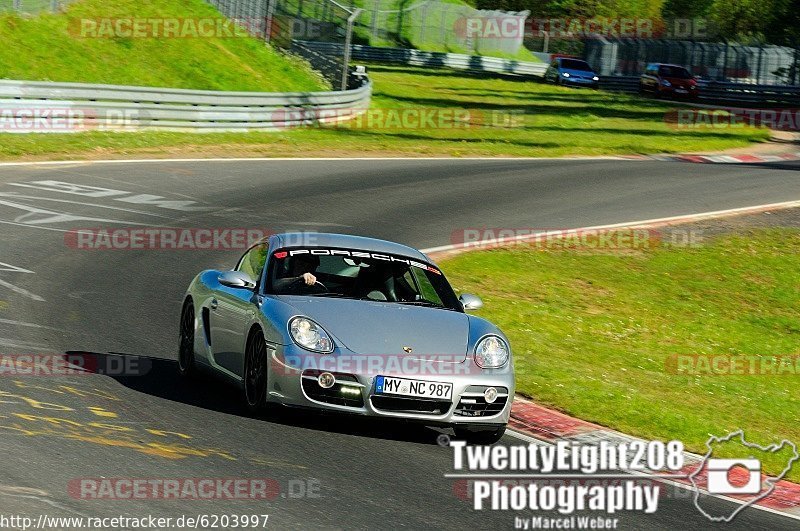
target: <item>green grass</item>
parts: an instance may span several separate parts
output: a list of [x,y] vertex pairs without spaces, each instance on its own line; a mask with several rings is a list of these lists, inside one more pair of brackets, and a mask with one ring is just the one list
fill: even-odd
[[[472,109],[475,122],[468,127],[385,128],[381,129],[345,125],[338,127],[316,127],[282,132],[201,134],[154,132],[97,132],[73,134],[7,135],[0,137],[0,158],[79,158],[86,157],[188,155],[209,156],[367,156],[393,155],[416,156],[553,156],[664,153],[715,151],[745,146],[768,138],[768,131],[749,128],[710,130],[675,130],[666,125],[663,118],[670,108],[668,104],[617,93],[569,89],[516,78],[477,77],[451,70],[415,69],[374,65],[370,69],[374,85],[373,108],[385,110],[432,109],[439,112],[455,109]],[[510,124],[501,122],[504,117],[514,118]],[[501,121],[497,124],[491,124],[492,117]]]
[[82,0],[69,6],[65,13],[23,18],[12,14],[0,14],[0,78],[12,79],[119,84],[219,90],[268,91],[301,91],[324,90],[327,84],[301,60],[282,55],[267,47],[259,40],[247,37],[219,38],[94,38],[81,36],[81,20],[102,18],[143,19],[148,17],[178,19],[197,18],[221,18],[220,13],[201,0]]
[[[372,32],[372,23],[374,0],[351,0],[350,5],[365,9],[356,20],[354,34],[358,42],[381,47],[412,47],[416,49],[433,52],[446,52],[499,57],[534,62],[541,62],[538,58],[522,45],[516,53],[510,53],[489,47],[490,40],[475,39],[472,48],[464,47],[464,38],[459,38],[459,34],[463,35],[463,26],[459,26],[465,18],[472,15],[475,6],[461,0],[439,0],[402,13],[383,14],[379,16],[376,36]],[[379,8],[384,11],[409,9],[416,2],[407,0],[382,1]],[[313,16],[314,6],[301,2],[301,9]],[[295,12],[301,0],[294,0],[287,5],[290,12]],[[339,13],[338,17],[345,17],[344,13]]]
[[[462,291],[480,294],[487,304],[478,314],[498,324],[507,334],[514,349],[518,392],[573,415],[641,437],[683,440],[689,449],[703,454],[709,434],[721,436],[742,427],[749,440],[763,444],[787,439],[800,444],[800,374],[735,376],[677,374],[667,369],[667,360],[675,354],[800,355],[800,324],[797,305],[800,298],[800,231],[793,229],[765,229],[742,234],[725,236],[697,249],[659,248],[622,254],[534,250],[522,247],[466,253],[441,263],[451,282]],[[787,455],[766,459],[765,470],[778,473]],[[790,479],[800,481],[800,467],[795,466]]]

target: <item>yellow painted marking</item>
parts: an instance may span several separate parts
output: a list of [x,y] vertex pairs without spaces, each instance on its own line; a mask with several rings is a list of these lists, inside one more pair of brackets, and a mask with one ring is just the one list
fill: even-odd
[[101,407],[89,407],[88,409],[94,414],[98,416],[103,417],[117,418],[119,416],[115,412],[109,411]]
[[191,436],[181,433],[177,432],[167,431],[152,429],[146,429],[147,432],[154,435],[166,437],[169,434],[174,435],[180,438],[185,439],[191,439]]
[[14,413],[14,416],[33,422],[38,421],[42,421],[57,425],[64,424],[79,427],[82,425],[78,422],[74,421],[55,417],[48,417],[28,414]]
[[88,390],[66,385],[61,385],[56,388],[52,388],[36,385],[30,385],[22,381],[15,380],[14,382],[17,387],[21,389],[37,389],[59,394],[70,393],[80,397],[95,396],[109,400],[117,401],[121,401],[120,398],[108,392],[97,389]]
[[74,409],[67,406],[39,401],[38,400],[21,395],[0,391],[0,397],[11,398],[16,398],[25,401],[29,405],[37,409],[41,409],[61,411],[74,411]]

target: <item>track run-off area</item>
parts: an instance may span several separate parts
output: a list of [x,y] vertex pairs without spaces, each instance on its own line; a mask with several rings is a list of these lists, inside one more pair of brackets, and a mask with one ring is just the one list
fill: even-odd
[[[588,227],[800,200],[800,163],[710,164],[601,158],[568,160],[449,159],[189,160],[0,164],[0,352],[10,355],[92,353],[100,360],[110,356],[144,368],[141,376],[78,375],[0,379],[0,445],[5,457],[0,476],[0,499],[4,514],[67,516],[269,514],[270,526],[306,528],[512,528],[515,512],[475,510],[456,482],[444,476],[453,472],[453,451],[438,445],[436,430],[286,410],[255,418],[244,411],[235,387],[208,378],[187,384],[176,373],[178,319],[183,295],[191,279],[202,269],[232,269],[243,250],[85,250],[74,244],[75,229],[157,227],[278,231],[307,230],[348,233],[388,239],[424,249],[448,245],[459,231],[477,227]],[[181,501],[160,499],[88,500],[75,490],[82,478],[269,478],[270,501],[224,500]],[[627,513],[619,517],[623,529],[709,529],[715,526],[697,511],[686,491],[667,490],[655,514]],[[797,520],[748,508],[730,524],[717,524],[720,529],[797,529]],[[510,434],[500,444],[519,444]],[[706,504],[731,504],[714,498]]]

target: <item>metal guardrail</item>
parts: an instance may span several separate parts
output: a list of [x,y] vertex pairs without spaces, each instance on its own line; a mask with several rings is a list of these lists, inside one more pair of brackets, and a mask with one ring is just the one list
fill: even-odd
[[[492,57],[445,53],[426,52],[410,49],[389,48],[352,45],[352,57],[357,60],[404,64],[409,66],[436,67],[443,67],[470,71],[542,77],[547,69],[547,63],[532,63]],[[774,103],[793,105],[800,105],[800,86],[760,85],[710,81],[701,81],[701,100],[715,102]],[[601,78],[600,88],[605,90],[635,93],[639,91],[639,76],[606,76]],[[341,45],[336,43],[302,41],[303,45],[320,53],[341,53]]]
[[[698,84],[700,88],[699,100],[709,102],[732,102],[761,104],[768,103],[774,103],[790,105],[800,105],[800,86],[761,85],[700,80]],[[601,78],[600,87],[605,90],[633,93],[639,92],[639,76],[612,76]]]
[[[548,64],[528,62],[485,56],[476,56],[451,53],[427,52],[411,49],[375,47],[359,45],[353,45],[351,57],[355,60],[405,64],[411,66],[434,67],[448,68],[478,72],[486,72],[526,76],[533,76],[542,77]],[[328,54],[342,54],[342,45],[337,43],[302,41],[303,46],[318,52]]]
[[0,80],[0,132],[56,131],[61,132],[92,129],[113,130],[134,130],[152,128],[163,130],[209,131],[233,131],[272,130],[307,124],[314,121],[336,121],[348,119],[366,110],[370,103],[372,84],[367,81],[360,87],[345,91],[268,93],[252,92],[230,92],[93,84]]

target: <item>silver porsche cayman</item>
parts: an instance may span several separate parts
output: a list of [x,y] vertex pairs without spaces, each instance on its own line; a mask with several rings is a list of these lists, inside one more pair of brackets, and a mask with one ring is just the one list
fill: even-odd
[[476,442],[493,443],[502,436],[509,418],[514,389],[514,370],[510,346],[504,334],[493,323],[465,312],[482,307],[478,296],[463,294],[458,298],[439,268],[422,252],[400,244],[356,236],[306,232],[272,235],[249,248],[231,271],[206,270],[197,275],[187,290],[180,320],[179,372],[188,376],[201,367],[223,374],[241,385],[246,405],[255,411],[275,404],[414,421],[453,428],[457,436]]

